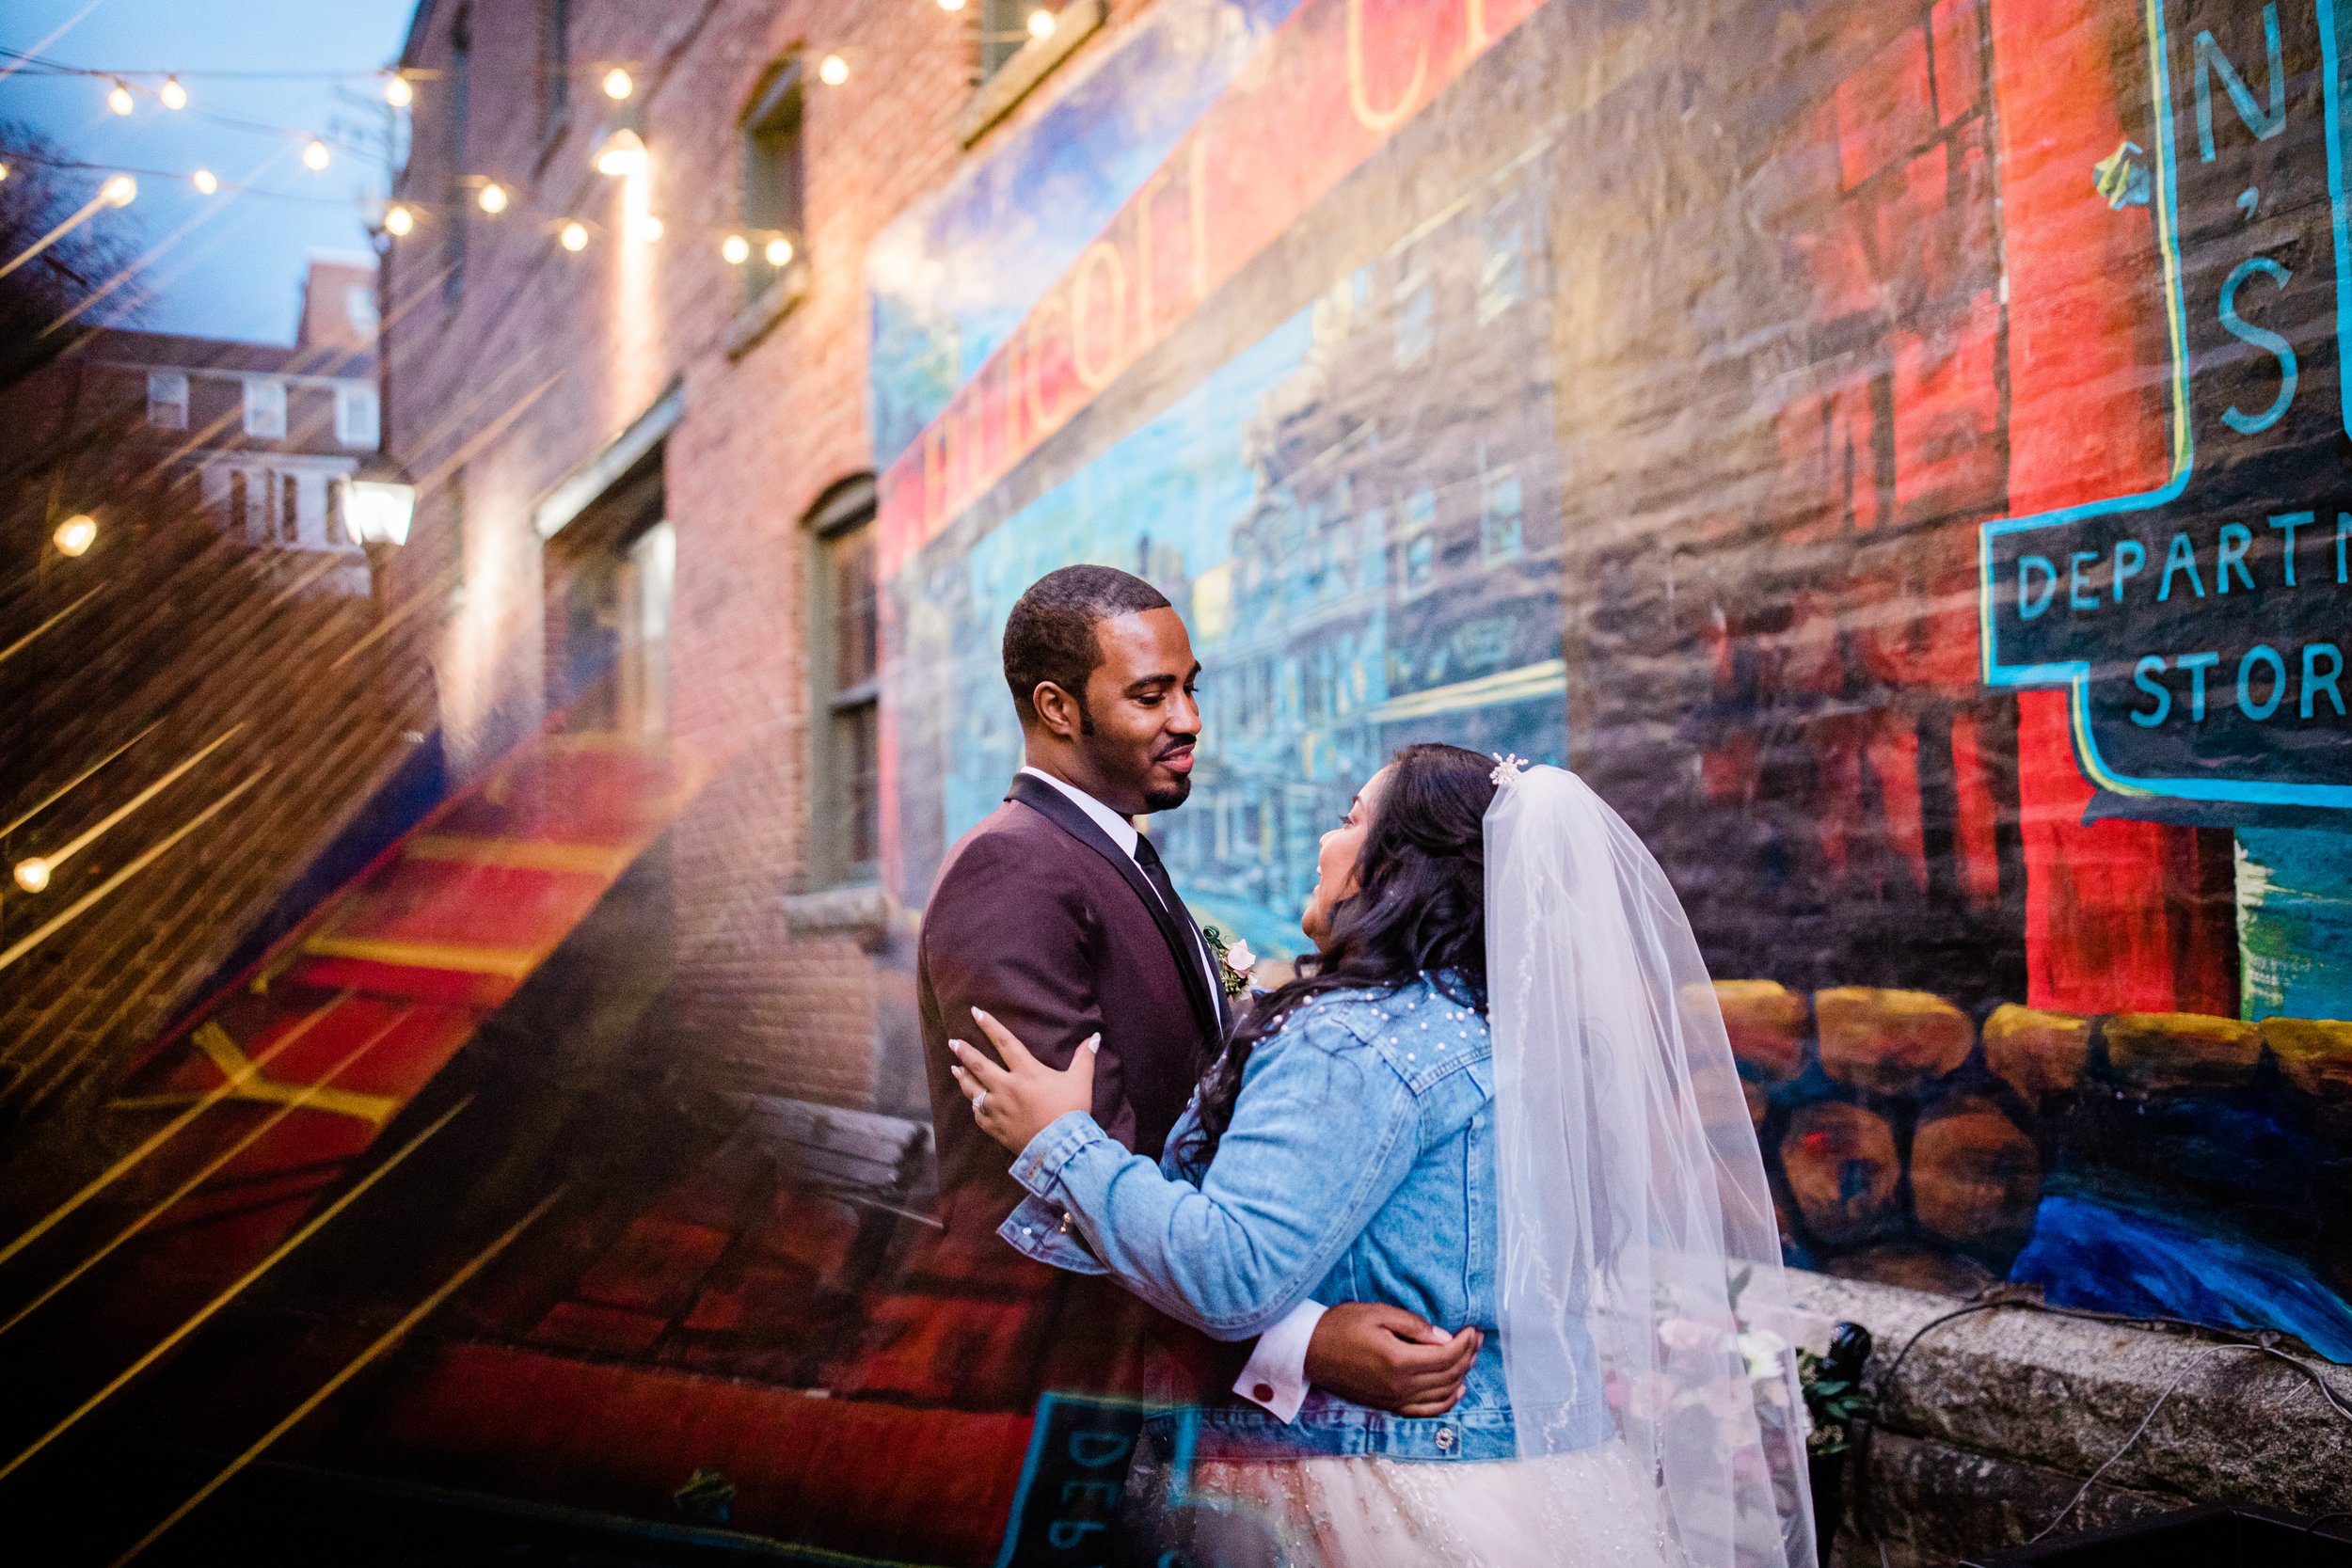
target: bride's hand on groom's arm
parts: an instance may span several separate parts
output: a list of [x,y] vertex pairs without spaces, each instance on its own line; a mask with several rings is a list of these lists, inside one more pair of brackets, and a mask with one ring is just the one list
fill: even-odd
[[1067,1113],[1091,1111],[1094,1064],[1101,1034],[1090,1036],[1073,1054],[1070,1069],[1058,1071],[1041,1063],[1013,1034],[984,1010],[973,1008],[973,1017],[999,1052],[1003,1065],[963,1041],[950,1038],[947,1047],[956,1059],[950,1070],[973,1109],[977,1124],[986,1134],[1017,1155],[1044,1128]]
[[1382,1303],[1343,1303],[1328,1307],[1317,1323],[1308,1348],[1305,1370],[1308,1383],[1350,1402],[1422,1418],[1443,1414],[1460,1401],[1469,1370],[1484,1338],[1478,1330],[1467,1327],[1451,1336],[1406,1309]]

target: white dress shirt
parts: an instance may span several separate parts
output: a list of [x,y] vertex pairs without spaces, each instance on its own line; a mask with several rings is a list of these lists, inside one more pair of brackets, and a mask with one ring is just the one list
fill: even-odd
[[[1287,1423],[1295,1418],[1309,1387],[1304,1367],[1313,1329],[1327,1308],[1311,1300],[1303,1302],[1260,1338],[1232,1391],[1270,1411]],[[1141,834],[1127,818],[1077,787],[1031,765],[1020,770],[1045,782],[1076,804],[1132,862]],[[1200,958],[1214,998],[1222,989],[1203,943]]]

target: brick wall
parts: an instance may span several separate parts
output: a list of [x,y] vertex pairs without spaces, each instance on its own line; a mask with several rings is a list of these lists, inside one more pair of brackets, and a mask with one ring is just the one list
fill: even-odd
[[[414,536],[398,567],[412,643],[436,668],[453,768],[475,770],[539,721],[544,704],[544,562],[529,514],[549,488],[585,464],[675,382],[683,388],[685,413],[665,445],[666,515],[679,537],[671,652],[673,734],[725,758],[718,776],[675,833],[678,948],[667,1018],[717,1082],[832,1101],[920,1102],[920,1088],[874,1083],[875,983],[867,947],[836,935],[796,939],[781,900],[803,887],[812,822],[807,770],[803,517],[829,487],[867,468],[866,248],[877,229],[946,179],[965,152],[954,130],[977,61],[976,15],[886,0],[773,6],[731,0],[658,10],[606,0],[571,7],[569,128],[543,143],[535,97],[540,7],[509,0],[466,8],[471,41],[469,131],[462,157],[450,148],[448,97],[455,5],[425,7],[406,55],[419,73],[412,157],[398,192],[421,219],[387,266],[388,445],[424,485]],[[739,116],[777,61],[835,52],[851,62],[847,85],[805,84],[806,296],[738,357],[726,351],[744,292],[717,242],[739,214]],[[658,244],[625,243],[625,183],[592,172],[590,154],[612,110],[596,85],[612,62],[632,71],[631,108],[651,152],[644,207],[664,221]],[[453,171],[506,184],[515,201],[499,218],[468,211],[462,295],[444,298],[444,197]],[[565,216],[590,225],[592,244],[572,255],[550,237]],[[1122,7],[1064,71],[1108,45],[1135,8]],[[979,150],[1033,114],[1049,91],[1000,122]]]

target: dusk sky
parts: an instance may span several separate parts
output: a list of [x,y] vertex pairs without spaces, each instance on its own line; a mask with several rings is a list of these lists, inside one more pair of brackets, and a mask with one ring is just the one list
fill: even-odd
[[[133,170],[140,183],[135,204],[99,221],[127,223],[143,252],[172,238],[137,282],[118,292],[93,320],[167,331],[280,343],[293,341],[303,269],[313,252],[364,253],[369,247],[363,220],[386,189],[385,138],[389,118],[377,75],[396,55],[417,0],[11,0],[0,8],[0,45],[63,65],[145,73],[178,72],[190,103],[175,113],[156,101],[159,75],[134,76],[135,111],[125,119],[107,109],[107,81],[20,70],[0,79],[0,118],[45,136],[64,157],[105,166],[54,175],[80,199],[114,167]],[[300,154],[313,133],[330,142],[331,161],[324,172],[305,167]],[[187,182],[199,166],[215,173],[223,188],[208,198]],[[117,300],[135,301],[127,320],[112,310]]]

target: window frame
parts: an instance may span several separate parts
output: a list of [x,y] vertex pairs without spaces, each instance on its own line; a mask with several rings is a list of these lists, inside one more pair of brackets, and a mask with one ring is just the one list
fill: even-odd
[[[743,265],[745,301],[754,303],[764,296],[806,255],[807,165],[807,107],[803,58],[796,55],[772,65],[739,122],[739,214],[752,245],[752,254]],[[794,246],[794,258],[780,268],[769,263],[764,257],[765,243],[781,234]],[[778,164],[787,165],[787,177],[780,182],[769,176]]]
[[283,379],[255,374],[242,379],[242,431],[246,436],[257,439],[286,440],[288,426],[287,387]]
[[[364,382],[338,383],[334,389],[335,436],[339,445],[352,449],[373,451],[381,446],[381,416],[380,400],[373,386]],[[364,434],[355,434],[355,409],[365,407],[367,417]]]
[[[879,775],[882,669],[880,583],[870,570],[876,538],[876,490],[870,475],[835,484],[806,518],[806,663],[809,697],[808,751],[811,811],[806,859],[813,886],[826,890],[879,886],[882,811]],[[862,680],[841,685],[842,599],[836,590],[841,552],[853,542],[862,542],[868,563],[866,612],[870,620],[871,665]],[[870,753],[861,760],[849,756],[841,737],[845,721],[862,715],[867,716]],[[859,763],[860,779],[852,782],[848,769]],[[858,854],[860,833],[866,835],[866,855]]]
[[[167,370],[151,370],[147,372],[147,402],[146,423],[149,428],[182,431],[187,429],[190,411],[190,379],[186,372]],[[159,386],[167,389],[176,386],[176,396],[157,397]],[[158,409],[175,412],[176,419],[158,420]]]
[[571,19],[569,0],[538,0],[538,80],[539,136],[543,149],[561,138],[568,128],[571,109],[570,95],[568,36]]

